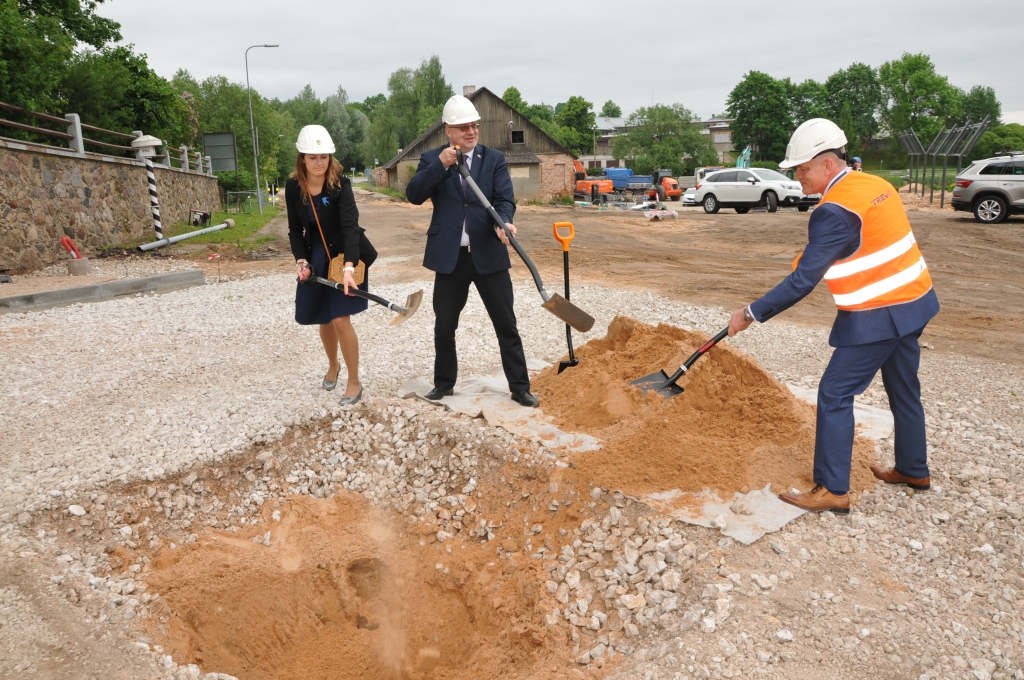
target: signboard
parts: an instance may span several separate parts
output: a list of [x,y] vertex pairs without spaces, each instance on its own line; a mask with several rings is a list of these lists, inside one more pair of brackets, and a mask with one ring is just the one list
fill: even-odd
[[210,157],[213,171],[238,171],[235,132],[225,132],[223,133],[203,133],[203,142],[205,154]]

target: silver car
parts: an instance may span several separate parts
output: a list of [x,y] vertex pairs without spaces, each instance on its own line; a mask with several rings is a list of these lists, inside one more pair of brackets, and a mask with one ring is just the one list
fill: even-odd
[[706,175],[703,180],[696,188],[694,199],[697,204],[703,205],[705,212],[711,214],[717,213],[720,208],[734,208],[739,214],[745,214],[755,207],[763,207],[769,212],[776,212],[779,206],[796,206],[799,210],[804,211],[817,202],[817,198],[809,197],[804,195],[798,182],[774,170],[759,168],[734,168],[722,170]]
[[1003,221],[1011,214],[1024,212],[1024,152],[1015,152],[1010,155],[976,161],[957,176],[951,202],[954,210],[973,212],[976,220],[983,223],[994,224]]
[[695,198],[696,188],[690,187],[685,190],[681,201],[683,205],[687,206],[691,206],[696,205]]

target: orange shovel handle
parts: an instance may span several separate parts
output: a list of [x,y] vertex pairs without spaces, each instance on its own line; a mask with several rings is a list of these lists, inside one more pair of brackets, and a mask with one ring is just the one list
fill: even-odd
[[[563,252],[568,252],[570,248],[570,243],[575,235],[573,223],[569,222],[559,222],[553,224],[553,231],[555,239],[561,243]],[[559,229],[563,229],[568,228],[569,232],[567,236],[563,236],[559,231]]]

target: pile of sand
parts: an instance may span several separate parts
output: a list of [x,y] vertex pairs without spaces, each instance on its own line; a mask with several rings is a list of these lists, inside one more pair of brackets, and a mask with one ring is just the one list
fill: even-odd
[[265,526],[237,536],[218,531],[205,534],[196,542],[173,551],[163,549],[153,562],[147,584],[163,597],[165,625],[151,620],[152,634],[176,660],[248,679],[359,679],[440,678],[455,680],[486,677],[563,677],[568,644],[563,634],[552,636],[538,613],[555,605],[540,585],[544,579],[538,561],[495,561],[493,549],[468,548],[448,556],[439,545],[420,547],[421,535],[404,533],[404,524],[391,513],[375,508],[359,495],[343,493],[326,500],[294,495],[283,505],[281,523],[272,522],[270,547],[252,542],[250,534],[262,539]]
[[[576,352],[582,363],[557,375],[555,366],[542,371],[533,384],[546,412],[563,429],[588,433],[603,441],[601,450],[576,455],[573,461],[583,477],[597,485],[639,495],[669,489],[743,491],[759,488],[770,482],[777,493],[794,487],[805,491],[812,487],[815,408],[799,400],[748,356],[722,342],[699,359],[679,383],[686,391],[668,400],[650,391],[645,398],[628,382],[664,368],[670,374],[710,336],[662,324],[655,328],[626,317],[615,317],[605,338],[590,341]],[[873,487],[875,481],[868,468],[874,448],[872,441],[858,437],[855,443],[850,489],[858,491]]]

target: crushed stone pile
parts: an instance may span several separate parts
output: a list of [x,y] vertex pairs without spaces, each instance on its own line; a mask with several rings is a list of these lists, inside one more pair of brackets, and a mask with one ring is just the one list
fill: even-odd
[[[704,333],[687,331],[667,324],[651,326],[620,315],[610,323],[606,337],[592,340],[576,351],[582,363],[558,375],[554,366],[542,372],[533,383],[545,409],[563,429],[588,433],[602,441],[602,449],[575,456],[574,463],[582,475],[595,484],[637,495],[666,490],[744,492],[771,484],[774,491],[812,488],[815,409],[797,398],[749,356],[722,342],[701,358],[679,382],[686,391],[668,400],[650,391],[645,397],[629,382],[663,368],[670,374],[710,337]],[[875,448],[869,440],[858,437],[855,443],[850,488],[856,492],[871,488],[875,481],[869,470]]]

